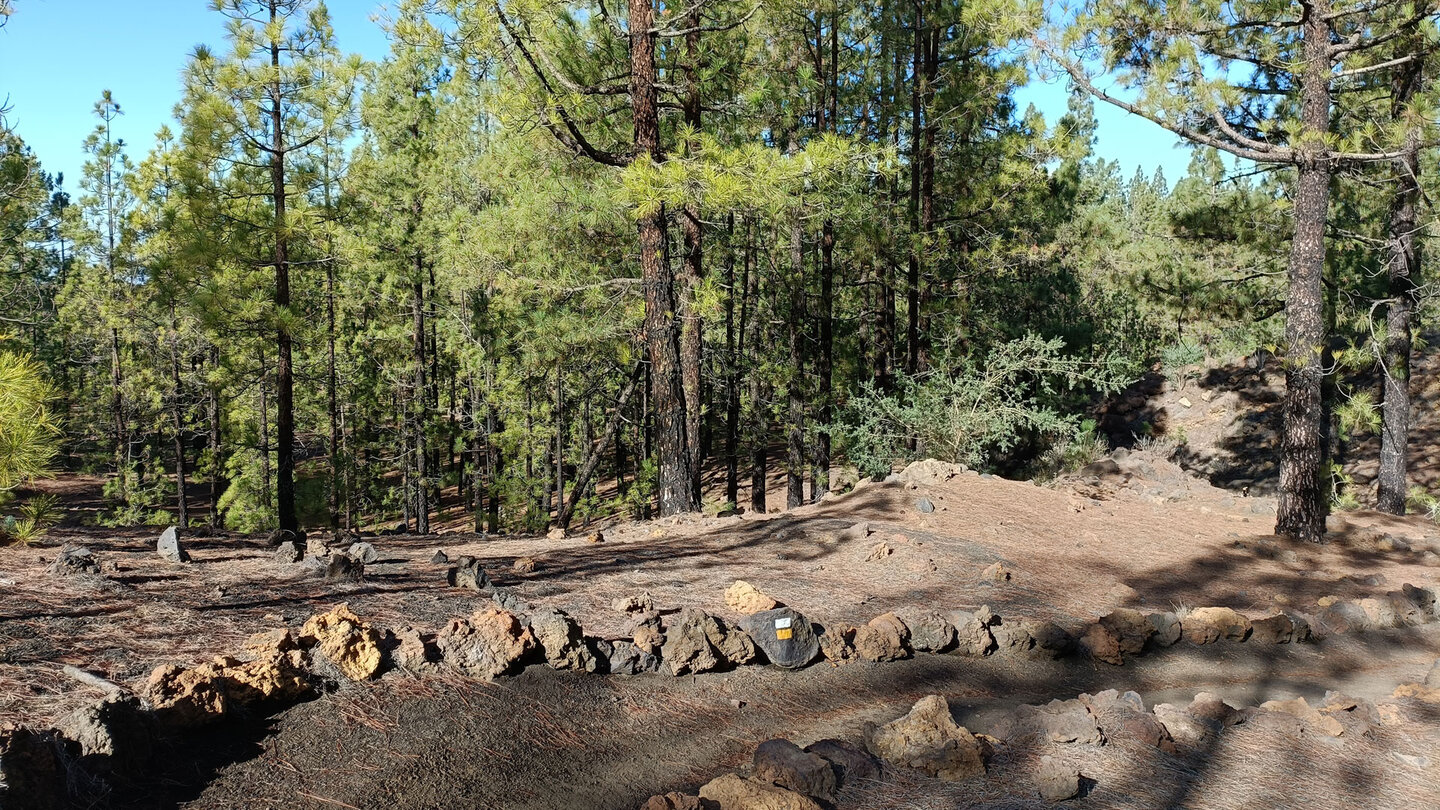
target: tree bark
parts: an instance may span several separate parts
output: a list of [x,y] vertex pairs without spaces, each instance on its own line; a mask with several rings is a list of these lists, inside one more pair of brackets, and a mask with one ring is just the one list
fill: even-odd
[[[210,527],[217,530],[223,527],[224,519],[220,505],[220,501],[225,489],[224,458],[222,448],[222,435],[220,393],[218,385],[210,384],[208,392],[209,450],[209,480],[211,505],[210,520]],[[211,364],[219,367],[219,347],[211,347]]]
[[[1405,515],[1408,496],[1407,461],[1411,417],[1410,370],[1421,256],[1418,232],[1417,209],[1420,192],[1420,131],[1411,127],[1406,137],[1404,157],[1396,163],[1394,180],[1396,187],[1389,214],[1388,301],[1386,309],[1386,339],[1383,351],[1382,378],[1382,423],[1377,498],[1377,510],[1397,515]],[[1424,75],[1424,60],[1418,58],[1396,72],[1392,80],[1392,116],[1398,120],[1407,115],[1410,104],[1420,91]]]
[[1321,437],[1323,414],[1321,389],[1325,371],[1321,362],[1325,342],[1323,274],[1326,256],[1325,236],[1332,166],[1323,142],[1329,127],[1331,100],[1331,62],[1328,24],[1325,19],[1330,4],[1321,0],[1303,7],[1304,66],[1301,78],[1301,136],[1298,148],[1300,158],[1293,206],[1294,230],[1288,274],[1289,291],[1286,303],[1287,391],[1284,399],[1279,504],[1275,533],[1306,541],[1320,542],[1325,532],[1325,519]]
[[744,306],[742,299],[740,320],[737,324],[736,297],[743,299],[750,269],[748,247],[742,279],[737,290],[735,272],[735,238],[734,213],[728,215],[728,252],[725,270],[726,301],[725,308],[726,373],[725,378],[725,454],[726,468],[725,501],[733,507],[738,505],[738,493],[740,413],[739,370],[740,357],[743,350]]
[[[787,451],[786,467],[787,479],[787,508],[792,509],[804,504],[806,378],[805,373],[806,349],[805,345],[806,287],[803,263],[803,232],[799,209],[792,214],[790,231],[788,288],[790,292],[790,303],[787,322],[791,379],[788,386]],[[787,154],[793,157],[799,153],[798,133],[792,128],[787,135]]]
[[[687,419],[673,280],[663,257],[666,238],[665,212],[662,205],[642,213],[638,223],[641,271],[645,295],[645,339],[651,367],[651,395],[655,424],[655,449],[658,471],[658,507],[662,516],[698,510],[698,504],[690,478],[691,467],[687,433]],[[655,13],[650,0],[628,0],[629,14],[631,79],[631,100],[634,129],[635,159],[659,162],[665,158],[660,143],[657,88]]]
[[[270,86],[271,106],[269,111],[271,143],[270,168],[273,202],[275,292],[274,301],[277,316],[276,407],[276,444],[277,448],[276,491],[277,520],[280,529],[298,534],[294,481],[295,461],[294,454],[295,432],[293,397],[292,339],[287,312],[291,303],[285,180],[285,158],[286,154],[280,80],[280,44],[272,40],[270,47],[273,80]],[[277,25],[278,1],[269,0],[270,24]]]
[[186,450],[184,440],[184,429],[182,387],[179,353],[179,325],[173,302],[171,306],[172,333],[171,338],[171,380],[173,391],[171,410],[177,496],[177,525],[183,529],[189,526],[188,505],[186,495]]
[[414,257],[416,275],[412,287],[412,326],[413,386],[410,421],[414,473],[413,496],[415,519],[415,533],[423,535],[430,534],[429,513],[428,464],[426,432],[427,412],[427,366],[423,258],[418,254]]
[[[681,359],[686,410],[686,429],[690,479],[695,503],[701,502],[701,472],[705,454],[701,439],[703,410],[702,401],[702,383],[703,323],[696,307],[696,299],[703,276],[703,231],[699,207],[692,203],[684,205],[680,218],[684,250],[681,266]],[[687,16],[685,38],[686,82],[683,110],[685,123],[698,134],[701,127],[701,93],[699,85],[699,40],[700,19],[697,4]],[[692,150],[699,144],[692,142],[686,146]]]

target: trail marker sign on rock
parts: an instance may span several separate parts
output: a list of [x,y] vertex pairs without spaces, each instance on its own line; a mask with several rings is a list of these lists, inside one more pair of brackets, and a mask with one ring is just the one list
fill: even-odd
[[819,652],[819,642],[812,624],[799,612],[787,607],[782,607],[746,616],[740,623],[744,630],[772,663],[785,669],[796,669],[809,664]]

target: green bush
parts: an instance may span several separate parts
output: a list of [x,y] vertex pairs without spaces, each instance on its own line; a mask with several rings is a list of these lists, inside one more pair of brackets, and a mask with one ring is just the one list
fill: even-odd
[[1105,359],[1097,361],[1065,355],[1063,339],[1045,339],[1033,334],[998,345],[987,355],[970,357],[948,370],[942,362],[935,371],[919,376],[897,375],[896,390],[890,394],[867,382],[845,405],[831,431],[851,462],[865,475],[886,475],[895,463],[926,457],[981,467],[1038,436],[1048,444],[1079,439],[1082,425],[1079,413],[1066,412],[1077,394],[1116,392],[1131,380],[1122,362]]

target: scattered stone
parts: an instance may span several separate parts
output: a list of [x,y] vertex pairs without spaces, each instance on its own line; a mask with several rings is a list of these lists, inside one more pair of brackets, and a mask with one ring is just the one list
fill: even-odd
[[1408,766],[1418,768],[1428,768],[1432,762],[1426,756],[1409,755],[1398,752],[1392,752],[1392,756],[1398,761]]
[[375,562],[378,558],[378,553],[372,543],[365,542],[355,542],[349,546],[347,552],[348,556],[362,564],[368,565]]
[[865,558],[865,562],[874,562],[885,558],[893,554],[893,549],[888,543],[881,541],[872,547]]
[[1396,698],[1412,698],[1427,704],[1440,704],[1440,688],[1430,687],[1423,684],[1413,683],[1411,684],[1401,684],[1393,691],[1392,696]]
[[956,631],[956,653],[972,657],[983,657],[997,650],[997,643],[990,629],[989,619],[991,615],[987,609],[977,612],[959,610],[951,612],[948,617]]
[[1021,705],[1012,713],[995,724],[991,731],[994,736],[1007,742],[1029,737],[1055,743],[1072,743],[1102,745],[1106,742],[1106,737],[1087,706],[1077,698],[1068,701],[1054,700],[1043,706]]
[[1285,614],[1279,614],[1253,621],[1250,641],[1261,644],[1282,644],[1289,643],[1293,640],[1295,631],[1295,622]]
[[875,662],[897,660],[908,656],[907,644],[909,636],[908,627],[893,613],[887,613],[873,619],[865,625],[856,629],[853,643],[856,652],[861,659]]
[[644,672],[659,672],[660,660],[656,656],[642,650],[631,641],[617,640],[617,641],[596,642],[597,654],[602,660],[601,665],[605,672],[615,675],[635,675]]
[[982,743],[965,728],[955,723],[946,700],[939,695],[930,695],[918,701],[907,715],[882,726],[868,726],[866,730],[866,747],[881,760],[892,765],[915,769],[945,781],[958,781],[982,775],[985,771]]
[[586,537],[586,542],[592,544],[597,544],[605,542],[605,536],[603,532],[599,530],[589,533]]
[[491,581],[478,559],[470,556],[461,556],[454,567],[447,572],[447,583],[452,586],[477,591],[489,589],[492,585]]
[[881,776],[880,762],[873,756],[861,748],[846,741],[835,739],[823,739],[804,748],[805,752],[816,754],[828,761],[837,772],[837,784],[841,787],[860,783],[878,781]]
[[1332,632],[1342,634],[1366,630],[1371,628],[1371,619],[1367,612],[1357,603],[1340,599],[1325,607],[1319,614],[1317,618]]
[[535,572],[538,568],[538,562],[534,558],[528,557],[520,557],[515,560],[513,564],[513,568],[517,573],[524,574],[530,574]]
[[935,512],[935,507],[933,503],[930,499],[922,497],[922,498],[917,499],[914,505],[916,510],[922,514],[929,514]]
[[101,570],[99,562],[88,548],[72,546],[64,546],[48,568],[50,574],[58,576],[91,575],[101,575]]
[[1371,598],[1361,598],[1357,604],[1365,614],[1370,628],[1391,628],[1400,626],[1400,621],[1393,607],[1387,599]]
[[820,651],[821,644],[812,624],[804,615],[790,608],[782,607],[753,614],[741,620],[741,627],[748,636],[772,664],[787,669],[798,669],[811,663]]
[[144,689],[144,695],[153,707],[160,722],[168,726],[185,729],[199,727],[219,720],[228,712],[229,704],[227,691],[217,677],[218,673],[212,665],[188,669],[173,665],[161,665],[151,672]]
[[59,723],[58,729],[68,738],[76,741],[80,747],[82,764],[91,772],[105,773],[109,772],[132,773],[145,766],[151,755],[155,734],[154,717],[136,696],[125,694],[115,694],[77,710]]
[[[1036,652],[1052,659],[1058,659],[1072,652],[1076,646],[1076,641],[1068,631],[1051,621],[1032,621],[1028,620],[1021,623],[1025,630],[1035,642],[1033,648]],[[999,630],[1004,627],[1004,623],[993,630]]]
[[406,626],[395,630],[389,648],[390,658],[395,667],[410,672],[417,672],[430,668],[438,659],[438,654],[417,627]]
[[1246,718],[1246,712],[1229,706],[1217,695],[1207,692],[1201,692],[1196,694],[1186,712],[1190,717],[1214,730],[1238,724]]
[[380,633],[353,613],[343,602],[328,612],[311,616],[302,627],[298,638],[307,646],[312,646],[347,678],[353,681],[368,680],[379,673],[383,660],[380,647],[381,639]]
[[179,564],[191,562],[190,556],[180,543],[177,528],[172,526],[164,529],[157,542],[157,555],[169,562]]
[[632,642],[643,652],[658,656],[665,640],[662,623],[658,614],[654,613],[640,615],[632,624],[630,629]]
[[273,558],[277,563],[286,564],[293,564],[301,562],[304,556],[302,550],[292,541],[285,541],[278,546],[273,553]]
[[1182,623],[1176,614],[1172,612],[1150,613],[1147,618],[1154,629],[1154,633],[1150,638],[1151,643],[1158,647],[1166,647],[1171,646],[1178,642],[1182,635]]
[[720,810],[821,810],[821,806],[812,799],[792,791],[744,778],[732,773],[724,775],[704,785],[698,793],[702,800],[711,802]]
[[565,529],[561,527],[556,527],[551,529],[547,532],[546,539],[553,541],[563,540],[567,537],[567,533]]
[[586,645],[580,626],[566,613],[554,608],[542,608],[529,615],[530,630],[547,663],[554,669],[593,672],[597,669],[597,659],[593,651]]
[[1155,715],[1146,710],[1143,701],[1138,694],[1132,691],[1120,693],[1115,690],[1106,690],[1094,695],[1082,694],[1078,700],[1085,705],[1108,740],[1127,738],[1172,754],[1177,752],[1174,740],[1163,722]]
[[843,624],[824,626],[818,634],[819,647],[823,658],[835,664],[858,659],[854,646],[854,638],[858,629],[853,625]]
[[1250,620],[1229,607],[1202,607],[1191,611],[1182,621],[1183,636],[1187,642],[1194,644],[1209,644],[1221,639],[1235,641],[1243,641],[1250,635],[1252,628]]
[[865,522],[859,522],[840,532],[837,539],[841,542],[858,541],[862,541],[868,538],[871,532],[869,524]]
[[1123,659],[1119,640],[1115,633],[1103,624],[1097,623],[1088,626],[1078,641],[1080,650],[1094,660],[1117,666],[1123,665]]
[[1101,618],[1099,622],[1115,636],[1120,655],[1137,655],[1142,652],[1157,631],[1147,615],[1137,610],[1126,608],[1120,608]]
[[338,553],[331,555],[327,564],[324,577],[326,582],[359,583],[364,580],[364,564],[346,554]]
[[430,564],[448,564],[450,559],[446,551],[437,548],[430,558]]
[[675,792],[652,796],[639,810],[704,810],[704,805],[699,797],[683,794]]
[[1039,796],[1044,800],[1054,802],[1064,801],[1079,796],[1081,789],[1081,772],[1073,766],[1063,763],[1051,756],[1042,756],[1035,777],[1036,786]]
[[496,607],[487,605],[468,618],[454,618],[437,636],[436,645],[445,664],[473,677],[491,679],[509,671],[537,647],[533,634],[514,614]]
[[647,591],[640,594],[617,598],[610,604],[613,610],[624,613],[652,613],[655,609],[653,597]]
[[1440,689],[1440,659],[1437,659],[1432,665],[1423,683],[1427,687]]
[[916,607],[905,607],[894,613],[908,629],[910,646],[913,650],[927,652],[943,652],[949,650],[956,642],[956,629],[939,611]]
[[1437,593],[1433,589],[1415,586],[1407,583],[1402,586],[1401,592],[1405,598],[1418,608],[1423,613],[1435,618],[1437,612]]
[[1298,718],[1307,728],[1313,728],[1330,737],[1340,737],[1344,732],[1344,728],[1335,717],[1321,712],[1312,706],[1301,696],[1291,700],[1273,700],[1262,703],[1259,707],[1261,711],[1279,712]]
[[982,571],[981,578],[981,582],[988,582],[997,584],[1010,581],[1012,578],[1012,574],[1001,562],[997,561],[986,568]]
[[777,607],[781,604],[744,580],[736,580],[726,591],[724,597],[726,606],[739,613],[748,615],[771,610]]
[[723,637],[724,633],[713,616],[694,608],[685,608],[674,622],[665,624],[665,638],[660,657],[669,666],[672,676],[712,671],[721,668],[724,658],[712,642],[712,638]]
[[[318,576],[323,577],[328,567],[328,559],[315,555],[306,555],[302,561],[302,566],[307,576]],[[280,547],[283,548],[284,544]]]
[[828,802],[833,802],[838,788],[838,782],[835,770],[828,760],[816,754],[803,751],[791,741],[783,739],[774,739],[761,743],[753,755],[754,774],[757,779],[801,794]]

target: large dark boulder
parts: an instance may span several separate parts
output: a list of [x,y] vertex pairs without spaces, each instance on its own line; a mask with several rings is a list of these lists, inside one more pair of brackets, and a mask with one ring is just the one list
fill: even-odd
[[811,622],[800,612],[788,607],[781,607],[749,615],[741,620],[741,626],[772,664],[787,669],[795,669],[803,667],[814,661],[820,650],[819,640]]

